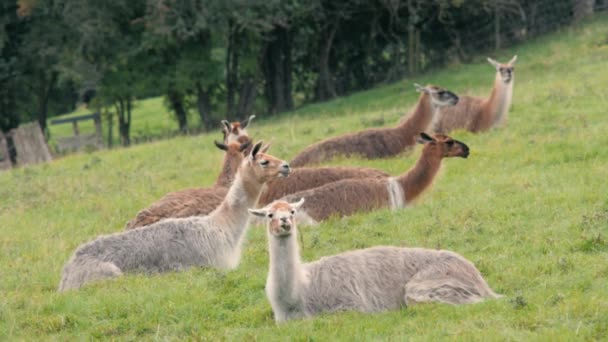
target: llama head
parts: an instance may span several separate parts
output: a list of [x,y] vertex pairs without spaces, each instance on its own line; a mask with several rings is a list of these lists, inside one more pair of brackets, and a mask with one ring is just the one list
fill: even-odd
[[221,120],[222,126],[222,131],[224,138],[224,144],[229,144],[235,142],[243,143],[250,140],[246,129],[251,120],[256,116],[252,115],[246,119],[240,122],[236,121],[231,123],[226,120]]
[[469,146],[446,135],[440,134],[435,134],[431,136],[423,132],[421,132],[417,140],[418,142],[425,145],[423,153],[429,153],[437,155],[441,158],[454,157],[458,157],[467,158],[469,155]]
[[275,201],[260,209],[249,209],[249,212],[254,215],[265,218],[267,221],[267,228],[270,235],[281,238],[282,237],[286,237],[292,234],[296,226],[294,218],[297,210],[301,207],[304,202],[304,198],[301,198],[297,203],[290,203],[280,200]]
[[438,86],[432,85],[422,86],[416,83],[414,85],[417,91],[430,96],[431,102],[435,107],[441,107],[452,106],[457,104],[459,100],[458,96],[454,93],[448,90]]
[[502,80],[506,85],[511,82],[513,78],[514,70],[514,65],[517,59],[517,55],[515,55],[508,63],[504,64],[498,62],[491,58],[487,58],[488,62],[495,67],[497,73],[499,73]]
[[260,141],[254,145],[248,155],[243,162],[243,166],[248,170],[245,170],[246,174],[254,177],[258,183],[262,184],[268,182],[268,181],[277,177],[287,177],[291,171],[288,163],[273,156],[266,153],[270,146],[268,145],[262,146],[263,142]]

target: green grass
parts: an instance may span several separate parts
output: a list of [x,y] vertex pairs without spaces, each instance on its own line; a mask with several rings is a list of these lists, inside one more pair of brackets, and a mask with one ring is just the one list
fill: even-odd
[[[166,107],[161,97],[135,101],[132,114],[133,116],[133,122],[131,130],[131,137],[134,139],[147,139],[157,137],[168,136],[177,131],[177,123],[173,116]],[[67,124],[49,125],[49,129],[51,136],[50,145],[54,146],[58,138],[72,136],[73,132],[72,123]],[[95,130],[92,119],[78,122],[79,128],[81,134],[93,134]],[[66,118],[91,113],[95,111],[87,108],[83,106],[71,113],[57,117],[51,119]],[[118,123],[115,117],[113,119],[113,144],[118,146],[120,139],[118,132]],[[108,125],[107,118],[104,116],[102,123],[103,137],[104,144],[107,143]],[[194,118],[188,117],[191,121]]]
[[[586,23],[501,52],[497,57],[501,62],[518,53],[514,101],[507,128],[476,135],[459,131],[452,135],[471,146],[469,159],[448,159],[433,188],[412,207],[395,213],[387,210],[329,221],[317,227],[304,228],[303,259],[310,260],[347,250],[383,244],[451,249],[474,261],[494,290],[506,297],[468,306],[426,304],[383,314],[338,313],[276,325],[263,291],[268,265],[265,236],[262,227],[251,228],[239,269],[227,272],[201,269],[153,276],[131,275],[115,280],[94,283],[78,291],[61,294],[55,293],[62,267],[77,246],[101,234],[116,232],[138,211],[167,192],[185,188],[213,184],[223,155],[211,144],[220,134],[183,137],[122,149],[69,156],[44,165],[17,169],[0,175],[0,340],[79,340],[83,339],[152,340],[216,339],[237,340],[515,340],[606,340],[608,336],[608,149],[606,109],[608,105],[608,17],[603,14]],[[288,160],[303,147],[323,137],[360,129],[381,118],[391,126],[417,99],[411,83],[436,83],[459,93],[487,94],[493,78],[492,68],[480,58],[477,64],[450,67],[441,71],[323,104],[313,105],[271,119],[255,121],[250,131],[255,137],[274,141],[273,154]],[[336,160],[332,164],[372,166],[397,175],[412,165],[420,153],[420,148],[413,153],[386,160]]]

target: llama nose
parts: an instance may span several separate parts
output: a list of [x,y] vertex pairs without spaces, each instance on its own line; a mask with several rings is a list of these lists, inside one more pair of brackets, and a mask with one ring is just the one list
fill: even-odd
[[288,163],[287,162],[283,162],[280,166],[280,168],[279,172],[284,176],[288,176],[290,172],[290,168]]
[[280,219],[283,223],[287,222],[287,217],[281,217]]

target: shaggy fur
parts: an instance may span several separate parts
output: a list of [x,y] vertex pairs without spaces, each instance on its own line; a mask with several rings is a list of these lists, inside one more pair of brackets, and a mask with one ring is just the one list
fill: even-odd
[[266,293],[277,322],[317,315],[321,313],[351,310],[370,313],[397,309],[421,302],[438,302],[452,304],[465,304],[479,302],[487,298],[499,297],[488,285],[474,265],[463,257],[451,251],[416,248],[404,248],[381,246],[347,252],[323,258],[311,263],[302,263],[299,252],[296,222],[294,214],[303,203],[290,204],[280,200],[263,209],[249,211],[256,215],[268,218],[267,229],[270,265],[266,285]]
[[[348,179],[330,183],[320,187],[292,194],[282,198],[287,201],[294,201],[305,197],[306,202],[298,213],[298,222],[305,224],[314,224],[335,215],[342,217],[351,215],[358,212],[365,212],[387,207],[395,209],[398,205],[402,206],[413,201],[425,190],[431,185],[440,168],[442,159],[448,157],[468,157],[469,148],[463,143],[444,135],[436,135],[432,137],[422,133],[419,138],[419,142],[425,144],[421,156],[415,166],[402,175],[393,179],[389,178],[361,179]],[[396,183],[399,183],[400,190],[395,188]]]
[[491,94],[487,99],[469,96],[461,96],[458,104],[451,107],[442,108],[437,120],[432,129],[434,132],[446,134],[456,129],[464,129],[473,132],[482,132],[505,123],[507,119],[509,109],[511,104],[514,81],[514,66],[517,56],[514,56],[510,62],[506,64],[501,64],[489,58],[488,61],[495,67],[496,71],[494,85]]
[[59,291],[79,288],[90,281],[119,276],[127,272],[155,273],[159,272],[178,271],[194,266],[229,269],[237,266],[240,259],[241,247],[248,224],[248,209],[255,205],[264,183],[273,178],[287,176],[289,172],[288,164],[260,151],[261,143],[254,145],[251,155],[242,162],[235,180],[222,204],[208,216],[171,219],[163,220],[152,225],[110,235],[102,236],[79,247],[64,268]]
[[295,157],[289,164],[295,167],[319,163],[332,159],[337,156],[348,156],[357,155],[369,159],[383,158],[396,155],[415,145],[415,138],[418,133],[428,129],[440,107],[453,105],[458,102],[458,96],[444,89],[431,85],[424,87],[417,86],[421,94],[415,108],[405,121],[393,128],[378,128],[365,130],[323,140],[306,148]]
[[129,221],[126,226],[127,229],[132,229],[149,225],[166,218],[175,218],[206,215],[216,209],[223,200],[227,193],[229,188],[233,181],[238,168],[244,158],[244,154],[248,154],[251,143],[249,141],[241,144],[235,143],[227,145],[215,142],[216,146],[221,149],[226,151],[224,159],[222,171],[213,186],[208,188],[198,188],[188,189],[170,193],[166,195],[149,207],[138,212],[135,218]]
[[323,167],[321,168],[304,168],[294,169],[288,178],[276,179],[267,183],[258,202],[258,206],[263,206],[275,200],[290,194],[305,190],[314,188],[343,179],[366,178],[383,178],[388,177],[387,173],[380,170],[369,168],[339,167]]

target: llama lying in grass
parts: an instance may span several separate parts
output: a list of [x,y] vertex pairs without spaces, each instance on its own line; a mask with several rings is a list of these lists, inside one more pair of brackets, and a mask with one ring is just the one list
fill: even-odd
[[226,120],[222,120],[223,127],[222,132],[224,136],[224,144],[228,145],[232,143],[242,143],[246,142],[250,140],[249,136],[246,130],[247,127],[256,116],[251,114],[248,118],[241,122],[236,121],[231,123]]
[[404,121],[394,128],[379,128],[369,129],[323,140],[306,148],[295,157],[289,164],[293,167],[300,167],[306,165],[320,163],[338,156],[345,156],[358,155],[364,158],[371,159],[383,158],[396,155],[415,145],[415,138],[419,132],[427,130],[434,120],[439,108],[446,106],[454,106],[458,101],[458,96],[451,92],[439,87],[430,85],[423,87],[416,85],[417,91],[421,92],[418,102],[414,110]]
[[397,177],[369,179],[348,179],[330,183],[320,187],[292,194],[282,198],[287,201],[295,201],[301,198],[305,198],[306,202],[298,213],[298,222],[305,224],[315,224],[332,216],[348,216],[358,212],[372,211],[383,207],[400,208],[411,202],[430,186],[439,170],[443,158],[450,157],[458,157],[467,158],[469,154],[468,146],[447,136],[439,134],[431,136],[421,132],[418,141],[424,145],[422,153],[415,166],[402,175]]
[[439,116],[432,129],[435,132],[446,134],[456,129],[464,129],[473,132],[481,132],[500,125],[507,121],[508,113],[512,100],[512,96],[514,81],[514,66],[517,56],[515,56],[506,64],[501,64],[488,57],[488,62],[494,66],[496,70],[494,85],[490,97],[485,99],[471,96],[461,96],[458,104],[451,107],[441,108]]
[[287,176],[290,170],[287,163],[264,153],[259,142],[253,148],[251,154],[244,159],[240,166],[235,179],[226,197],[220,206],[208,216],[202,217],[198,216],[185,218],[167,219],[148,226],[100,237],[79,247],[65,266],[59,288],[59,292],[78,288],[91,281],[119,276],[125,273],[143,272],[148,273],[176,271],[195,266],[228,269],[235,268],[240,260],[241,249],[249,218],[248,209],[254,206],[265,183],[273,178]]
[[322,258],[312,263],[302,263],[299,252],[296,222],[293,215],[303,203],[303,199],[294,204],[283,201],[276,201],[262,209],[249,209],[252,214],[266,218],[269,250],[269,271],[266,284],[266,293],[277,322],[312,316],[322,313],[349,310],[370,313],[397,309],[421,302],[436,302],[452,304],[466,304],[479,302],[487,298],[499,297],[488,285],[474,265],[463,257],[451,251],[419,248],[405,248],[381,246],[347,252]]
[[244,154],[248,153],[251,144],[250,140],[244,143],[233,143],[226,145],[221,143],[215,142],[216,146],[220,149],[226,151],[223,163],[222,171],[213,186],[206,188],[194,188],[168,193],[149,207],[138,212],[135,218],[127,223],[126,228],[131,229],[149,225],[166,218],[175,218],[206,215],[215,210],[224,199],[235,177],[237,170],[244,158]]
[[263,206],[275,200],[283,197],[287,195],[310,189],[316,188],[326,184],[346,179],[377,178],[384,178],[389,177],[389,174],[381,170],[371,168],[355,167],[330,167],[310,168],[304,167],[291,170],[290,177],[272,180],[267,183],[258,201],[258,206]]

